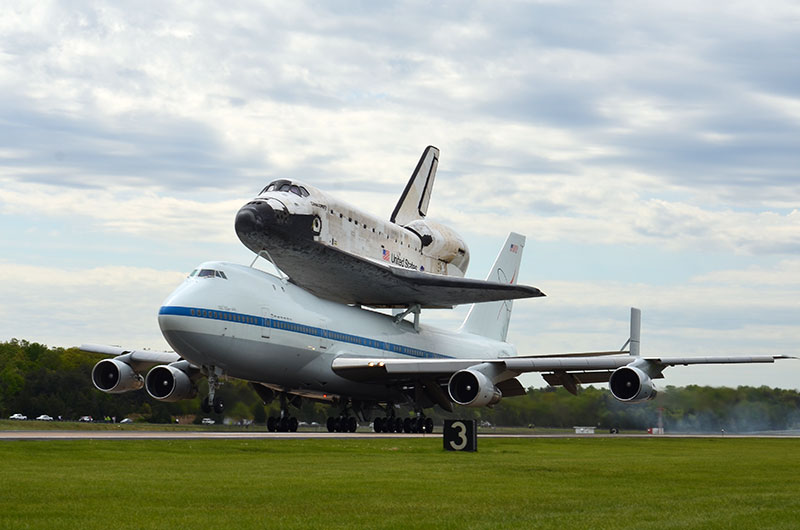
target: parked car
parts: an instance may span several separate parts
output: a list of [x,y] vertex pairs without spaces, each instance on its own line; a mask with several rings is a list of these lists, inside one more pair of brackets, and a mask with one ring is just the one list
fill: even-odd
[[214,420],[210,418],[203,418],[201,422],[204,425],[210,425],[215,424],[215,420]]
[[41,416],[36,417],[36,420],[43,421],[53,421],[54,418],[53,417],[46,414],[39,415]]
[[129,418],[125,418],[118,423],[122,423],[121,424],[133,423],[133,420]]
[[93,418],[90,416],[83,416],[78,419],[79,422],[93,422]]
[[19,413],[15,413],[9,417],[9,419],[14,420],[27,420],[27,416],[24,415]]

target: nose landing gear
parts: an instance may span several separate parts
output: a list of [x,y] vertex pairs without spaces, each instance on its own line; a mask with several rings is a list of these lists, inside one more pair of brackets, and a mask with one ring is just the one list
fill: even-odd
[[208,379],[209,391],[208,395],[201,403],[201,410],[206,413],[210,413],[212,410],[216,413],[221,415],[224,411],[224,403],[220,397],[215,396],[216,391],[221,384],[219,381],[219,377],[214,367],[210,367],[208,370],[207,381]]

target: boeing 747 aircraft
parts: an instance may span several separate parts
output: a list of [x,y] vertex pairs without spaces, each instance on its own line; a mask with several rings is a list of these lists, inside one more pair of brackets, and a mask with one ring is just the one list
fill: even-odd
[[296,284],[319,297],[342,303],[379,307],[405,308],[418,312],[421,307],[450,307],[461,304],[542,296],[537,289],[505,282],[485,281],[464,278],[469,262],[469,251],[463,239],[452,229],[426,218],[438,164],[439,149],[427,146],[388,221],[377,218],[310,185],[296,180],[278,179],[269,184],[237,213],[235,227],[238,237],[253,252],[267,257]]
[[[640,355],[640,311],[632,308],[628,350],[541,356],[519,356],[515,347],[506,341],[512,301],[474,303],[460,328],[452,331],[404,320],[402,315],[395,316],[322,298],[280,277],[247,266],[211,261],[198,266],[166,300],[158,312],[160,330],[175,352],[158,352],[85,344],[80,349],[115,356],[98,362],[91,373],[94,385],[103,392],[118,393],[144,388],[152,398],[169,402],[195,397],[202,376],[208,381],[208,395],[203,402],[203,410],[223,411],[224,406],[216,394],[222,375],[249,381],[266,402],[279,398],[282,415],[268,419],[268,430],[295,431],[298,424],[288,407],[304,397],[339,405],[341,414],[328,420],[329,431],[355,431],[358,422],[373,419],[376,432],[431,432],[434,424],[423,412],[434,405],[452,412],[454,405],[473,407],[491,406],[505,397],[522,395],[525,391],[517,376],[529,372],[539,372],[550,385],[561,385],[575,394],[578,384],[607,382],[615,399],[631,403],[652,399],[656,394],[652,379],[662,378],[664,369],[677,365],[730,363],[769,363],[789,357],[781,355],[744,357],[646,357]],[[486,280],[513,285],[517,280],[525,238],[512,232],[507,239]],[[415,418],[396,416],[396,405],[407,405],[417,412]]]

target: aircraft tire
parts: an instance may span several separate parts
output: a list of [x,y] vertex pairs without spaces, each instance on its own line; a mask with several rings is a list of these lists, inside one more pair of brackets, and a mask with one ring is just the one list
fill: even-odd
[[267,421],[267,428],[269,432],[276,432],[277,430],[277,418],[273,416],[270,416]]
[[288,431],[291,432],[297,432],[299,423],[296,417],[290,417],[288,420]]
[[402,433],[403,431],[403,422],[402,418],[395,418],[394,421],[394,432],[397,433]]
[[432,418],[425,418],[424,423],[424,427],[423,432],[428,433],[428,434],[433,433],[434,425]]
[[403,432],[407,433],[411,433],[412,431],[412,419],[410,418],[407,418],[403,419]]
[[222,399],[220,398],[215,398],[213,402],[213,406],[214,412],[218,414],[222,414],[224,411],[224,403]]
[[382,432],[384,421],[382,417],[376,417],[373,422],[373,426],[374,432],[378,433]]
[[346,422],[347,424],[347,431],[352,433],[356,432],[358,425],[357,421],[355,417],[348,417]]
[[327,417],[326,425],[328,432],[334,432],[335,430],[335,418],[331,417]]

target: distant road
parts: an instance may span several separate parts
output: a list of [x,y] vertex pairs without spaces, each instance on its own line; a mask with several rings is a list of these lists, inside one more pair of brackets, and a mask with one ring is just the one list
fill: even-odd
[[[428,438],[441,439],[441,433],[423,434],[353,433],[303,432],[287,433],[253,432],[163,431],[53,431],[0,431],[0,440],[133,440],[140,439],[149,440],[238,439],[380,439],[403,438]],[[800,434],[794,431],[786,434],[755,434],[751,435],[719,434],[676,434],[658,435],[636,434],[504,434],[479,433],[479,438],[653,438],[800,438]]]

